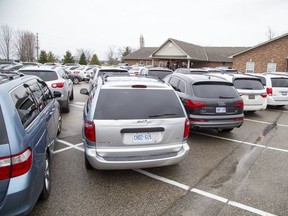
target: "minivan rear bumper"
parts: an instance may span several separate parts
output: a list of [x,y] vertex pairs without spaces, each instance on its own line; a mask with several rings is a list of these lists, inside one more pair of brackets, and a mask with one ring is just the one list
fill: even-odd
[[128,169],[145,168],[165,166],[176,164],[181,162],[185,158],[188,153],[190,149],[188,143],[183,143],[183,147],[178,152],[171,154],[166,154],[150,156],[145,157],[145,156],[133,158],[128,158],[130,157],[124,158],[125,157],[117,158],[105,158],[98,155],[95,147],[93,148],[85,146],[85,153],[87,158],[90,163],[95,169],[106,170]]

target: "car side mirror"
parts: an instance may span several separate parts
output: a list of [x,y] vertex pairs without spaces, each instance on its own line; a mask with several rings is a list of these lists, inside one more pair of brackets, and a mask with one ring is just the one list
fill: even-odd
[[54,98],[58,98],[62,96],[61,92],[56,91],[55,90],[53,94]]
[[81,88],[83,89],[80,89],[80,94],[87,95],[89,95],[89,91],[85,88]]

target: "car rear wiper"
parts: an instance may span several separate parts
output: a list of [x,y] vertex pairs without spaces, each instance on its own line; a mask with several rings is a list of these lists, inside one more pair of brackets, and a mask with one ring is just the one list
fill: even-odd
[[230,99],[235,97],[229,96],[219,96],[219,98],[226,99]]
[[168,116],[177,115],[173,113],[163,113],[165,114],[161,114],[149,115],[149,118],[160,117]]

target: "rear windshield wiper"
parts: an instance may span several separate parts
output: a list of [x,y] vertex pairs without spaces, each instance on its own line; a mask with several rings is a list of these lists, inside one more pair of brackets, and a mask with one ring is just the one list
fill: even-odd
[[160,117],[168,116],[177,115],[173,113],[163,113],[165,114],[161,114],[149,115],[149,118]]
[[219,96],[219,98],[226,99],[230,99],[235,97],[232,96]]

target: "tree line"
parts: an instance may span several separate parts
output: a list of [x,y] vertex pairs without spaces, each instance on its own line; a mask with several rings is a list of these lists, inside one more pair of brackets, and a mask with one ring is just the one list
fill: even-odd
[[[40,53],[38,57],[38,40],[37,36],[33,32],[25,30],[21,30],[15,31],[7,25],[2,25],[0,29],[0,53],[4,60],[9,61],[16,58],[18,60],[24,62],[32,62],[37,61],[40,63],[54,62],[69,63],[77,63],[85,65],[89,64],[93,64],[102,65],[95,53],[94,55],[92,50],[82,49],[76,49],[76,54],[74,57],[71,52],[72,51],[67,50],[62,59],[57,56],[51,51],[40,50]],[[128,46],[118,49],[118,53],[114,46],[110,46],[106,53],[107,63],[110,65],[114,65],[123,62],[123,57],[131,53],[134,50]]]

